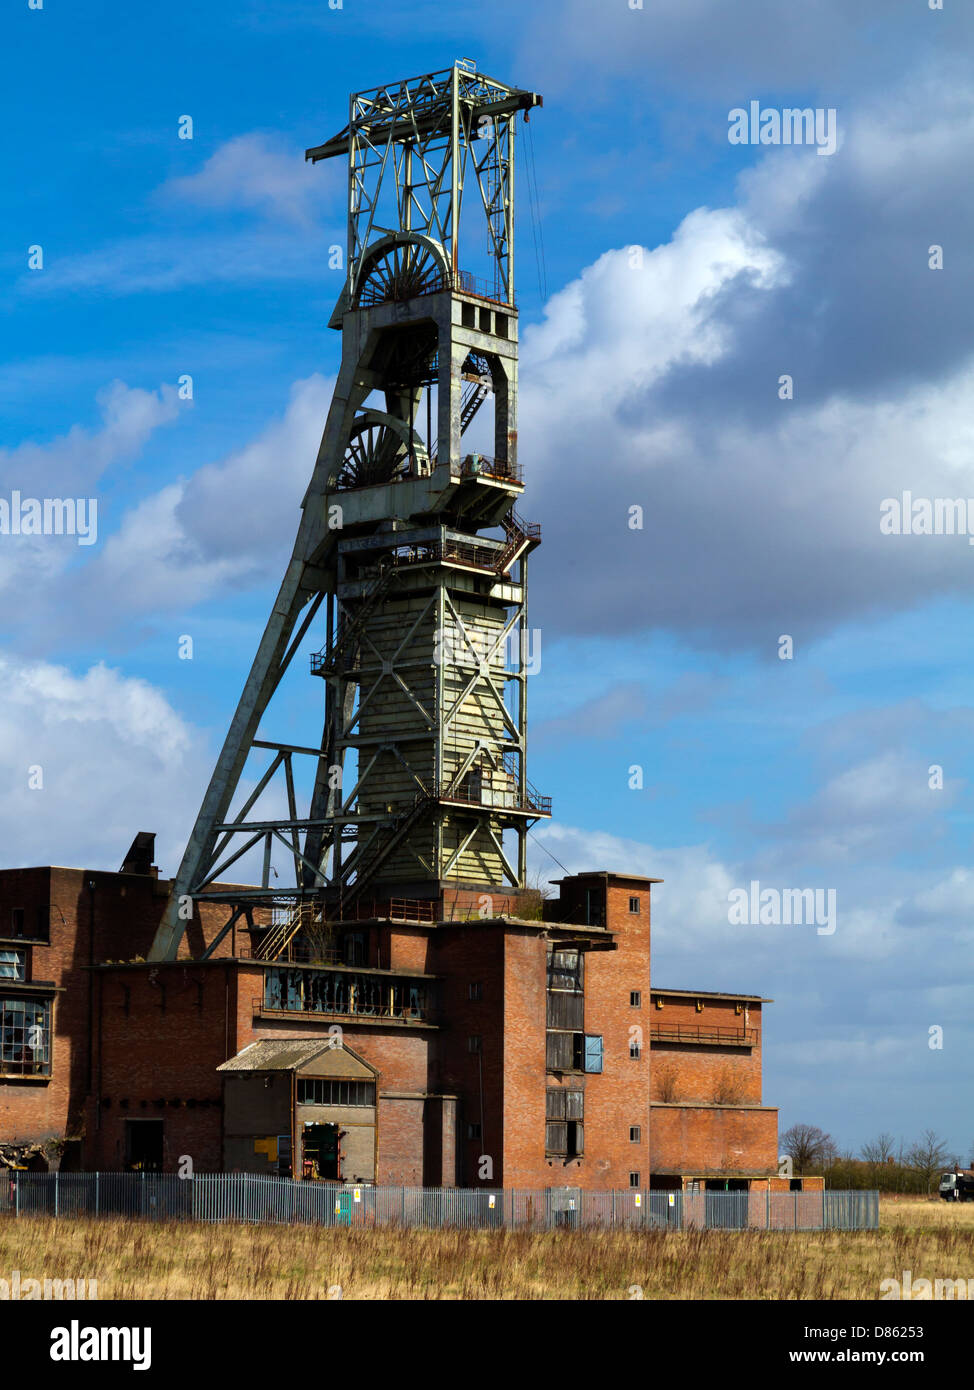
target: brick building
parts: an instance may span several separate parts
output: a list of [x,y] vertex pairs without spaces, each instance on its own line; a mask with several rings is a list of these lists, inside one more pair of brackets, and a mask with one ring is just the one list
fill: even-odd
[[152,866],[152,836],[141,835],[118,873],[51,867],[0,871],[0,1008],[2,1012],[0,1151],[9,1163],[107,1170],[145,1166],[174,1172],[187,1155],[197,1171],[238,1170],[380,1183],[525,1187],[777,1187],[777,1112],[761,1099],[761,997],[653,988],[650,976],[650,892],[655,879],[602,873],[566,877],[553,900],[527,894],[491,898],[476,886],[444,888],[437,899],[365,902],[328,942],[294,942],[276,959],[265,959],[271,924],[221,934],[219,906],[198,903],[178,960],[153,964],[145,959],[170,889]]

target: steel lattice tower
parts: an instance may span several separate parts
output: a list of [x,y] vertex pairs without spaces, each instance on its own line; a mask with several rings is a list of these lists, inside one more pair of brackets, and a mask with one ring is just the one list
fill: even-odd
[[[526,776],[526,558],[541,536],[513,510],[523,486],[517,456],[517,313],[514,303],[514,142],[517,113],[541,104],[540,96],[492,80],[462,59],[446,70],[352,95],[346,129],[305,158],[348,157],[347,277],[329,325],[342,333],[342,362],[289,564],[185,852],[151,957],[174,959],[194,900],[225,900],[231,909],[225,932],[240,915],[282,900],[294,906],[270,935],[279,948],[309,912],[338,921],[361,898],[393,894],[434,899],[451,883],[508,891],[524,887],[527,828],[551,806],[533,790]],[[272,695],[321,612],[325,642],[311,660],[312,674],[324,681],[324,727],[316,746],[274,742],[256,736]],[[263,844],[261,887],[229,890],[214,887],[236,861]],[[495,407],[492,455],[464,453],[463,434],[491,396]],[[248,814],[279,771],[283,776],[289,814],[278,820],[248,820]],[[249,797],[231,820],[230,808],[252,749],[274,754]],[[314,783],[306,816],[299,816],[295,758],[314,759]],[[269,883],[274,842],[284,845],[294,870],[294,888]],[[460,267],[460,231],[487,271],[480,279]]]

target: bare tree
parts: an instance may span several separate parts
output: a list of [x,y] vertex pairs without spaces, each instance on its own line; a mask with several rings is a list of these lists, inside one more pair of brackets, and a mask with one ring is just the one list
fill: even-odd
[[781,1151],[791,1157],[796,1174],[802,1175],[814,1168],[823,1168],[831,1164],[838,1152],[837,1147],[831,1136],[816,1126],[805,1124],[796,1124],[782,1135],[779,1144]]
[[873,1140],[863,1145],[862,1150],[862,1159],[867,1163],[874,1166],[886,1165],[892,1161],[895,1155],[895,1141],[892,1135],[887,1132],[882,1132]]
[[944,1167],[947,1161],[947,1151],[946,1144],[933,1130],[927,1129],[921,1139],[911,1146],[906,1156],[906,1163],[916,1174],[929,1193],[934,1180]]

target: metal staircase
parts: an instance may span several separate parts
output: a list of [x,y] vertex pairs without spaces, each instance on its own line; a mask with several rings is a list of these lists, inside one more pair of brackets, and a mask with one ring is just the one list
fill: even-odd
[[325,677],[334,676],[340,668],[341,659],[345,652],[359,637],[371,613],[389,589],[394,575],[394,567],[388,565],[371,583],[366,589],[357,611],[351,622],[343,625],[332,647],[323,649],[311,655],[311,673]]
[[354,882],[345,889],[342,900],[342,911],[355,902],[385,860],[429,808],[436,798],[434,792],[424,787],[407,809],[391,822],[388,833],[377,843],[374,839],[365,849],[364,856],[355,860],[349,867],[354,867],[356,875]]
[[507,538],[507,543],[497,558],[496,569],[498,573],[507,573],[520,558],[540,542],[541,529],[539,524],[524,522],[513,509],[503,518],[503,525]]

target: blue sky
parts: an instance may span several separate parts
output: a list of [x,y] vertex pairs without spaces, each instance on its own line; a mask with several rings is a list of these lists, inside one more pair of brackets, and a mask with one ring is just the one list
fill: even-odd
[[[348,92],[475,57],[482,71],[544,93],[530,129],[541,204],[538,230],[521,181],[517,253],[522,352],[520,447],[529,487],[521,510],[543,522],[545,543],[532,564],[531,622],[542,630],[542,668],[531,684],[531,780],[555,797],[555,822],[537,836],[569,869],[624,868],[666,879],[654,893],[654,978],[670,985],[767,993],[766,1095],[789,1123],[817,1122],[851,1148],[885,1129],[909,1141],[930,1126],[971,1159],[972,822],[971,553],[965,536],[881,536],[878,510],[884,496],[974,497],[971,187],[974,81],[956,56],[970,50],[974,17],[954,0],[936,12],[921,0],[809,0],[785,13],[778,0],[575,1],[451,9],[415,2],[77,6],[8,9],[4,26],[4,177],[0,182],[0,494],[97,496],[99,542],[83,549],[70,538],[0,537],[5,702],[0,703],[0,813],[9,863],[57,862],[116,868],[135,830],[154,828],[162,871],[173,871],[288,555],[328,403],[340,342],[325,326],[341,284],[326,252],[345,238],[340,171],[304,165],[302,152],[345,124]],[[728,144],[728,112],[755,99],[764,105],[836,108],[838,151]],[[727,893],[749,882],[837,891],[837,929],[730,925]],[[303,742],[321,693],[301,674],[282,693],[282,723]],[[26,765],[45,767],[44,792],[27,790]],[[193,635],[194,660],[176,659],[180,635]],[[794,400],[778,399],[780,374],[794,377]],[[193,376],[193,402],[176,398],[181,375]],[[28,270],[28,246],[43,247],[44,269]],[[778,660],[780,635],[794,637],[794,659]],[[944,246],[944,270],[929,269],[930,245]],[[644,508],[643,530],[627,526],[631,506]],[[532,871],[555,872],[539,847]],[[187,113],[194,139],[176,137]]]

